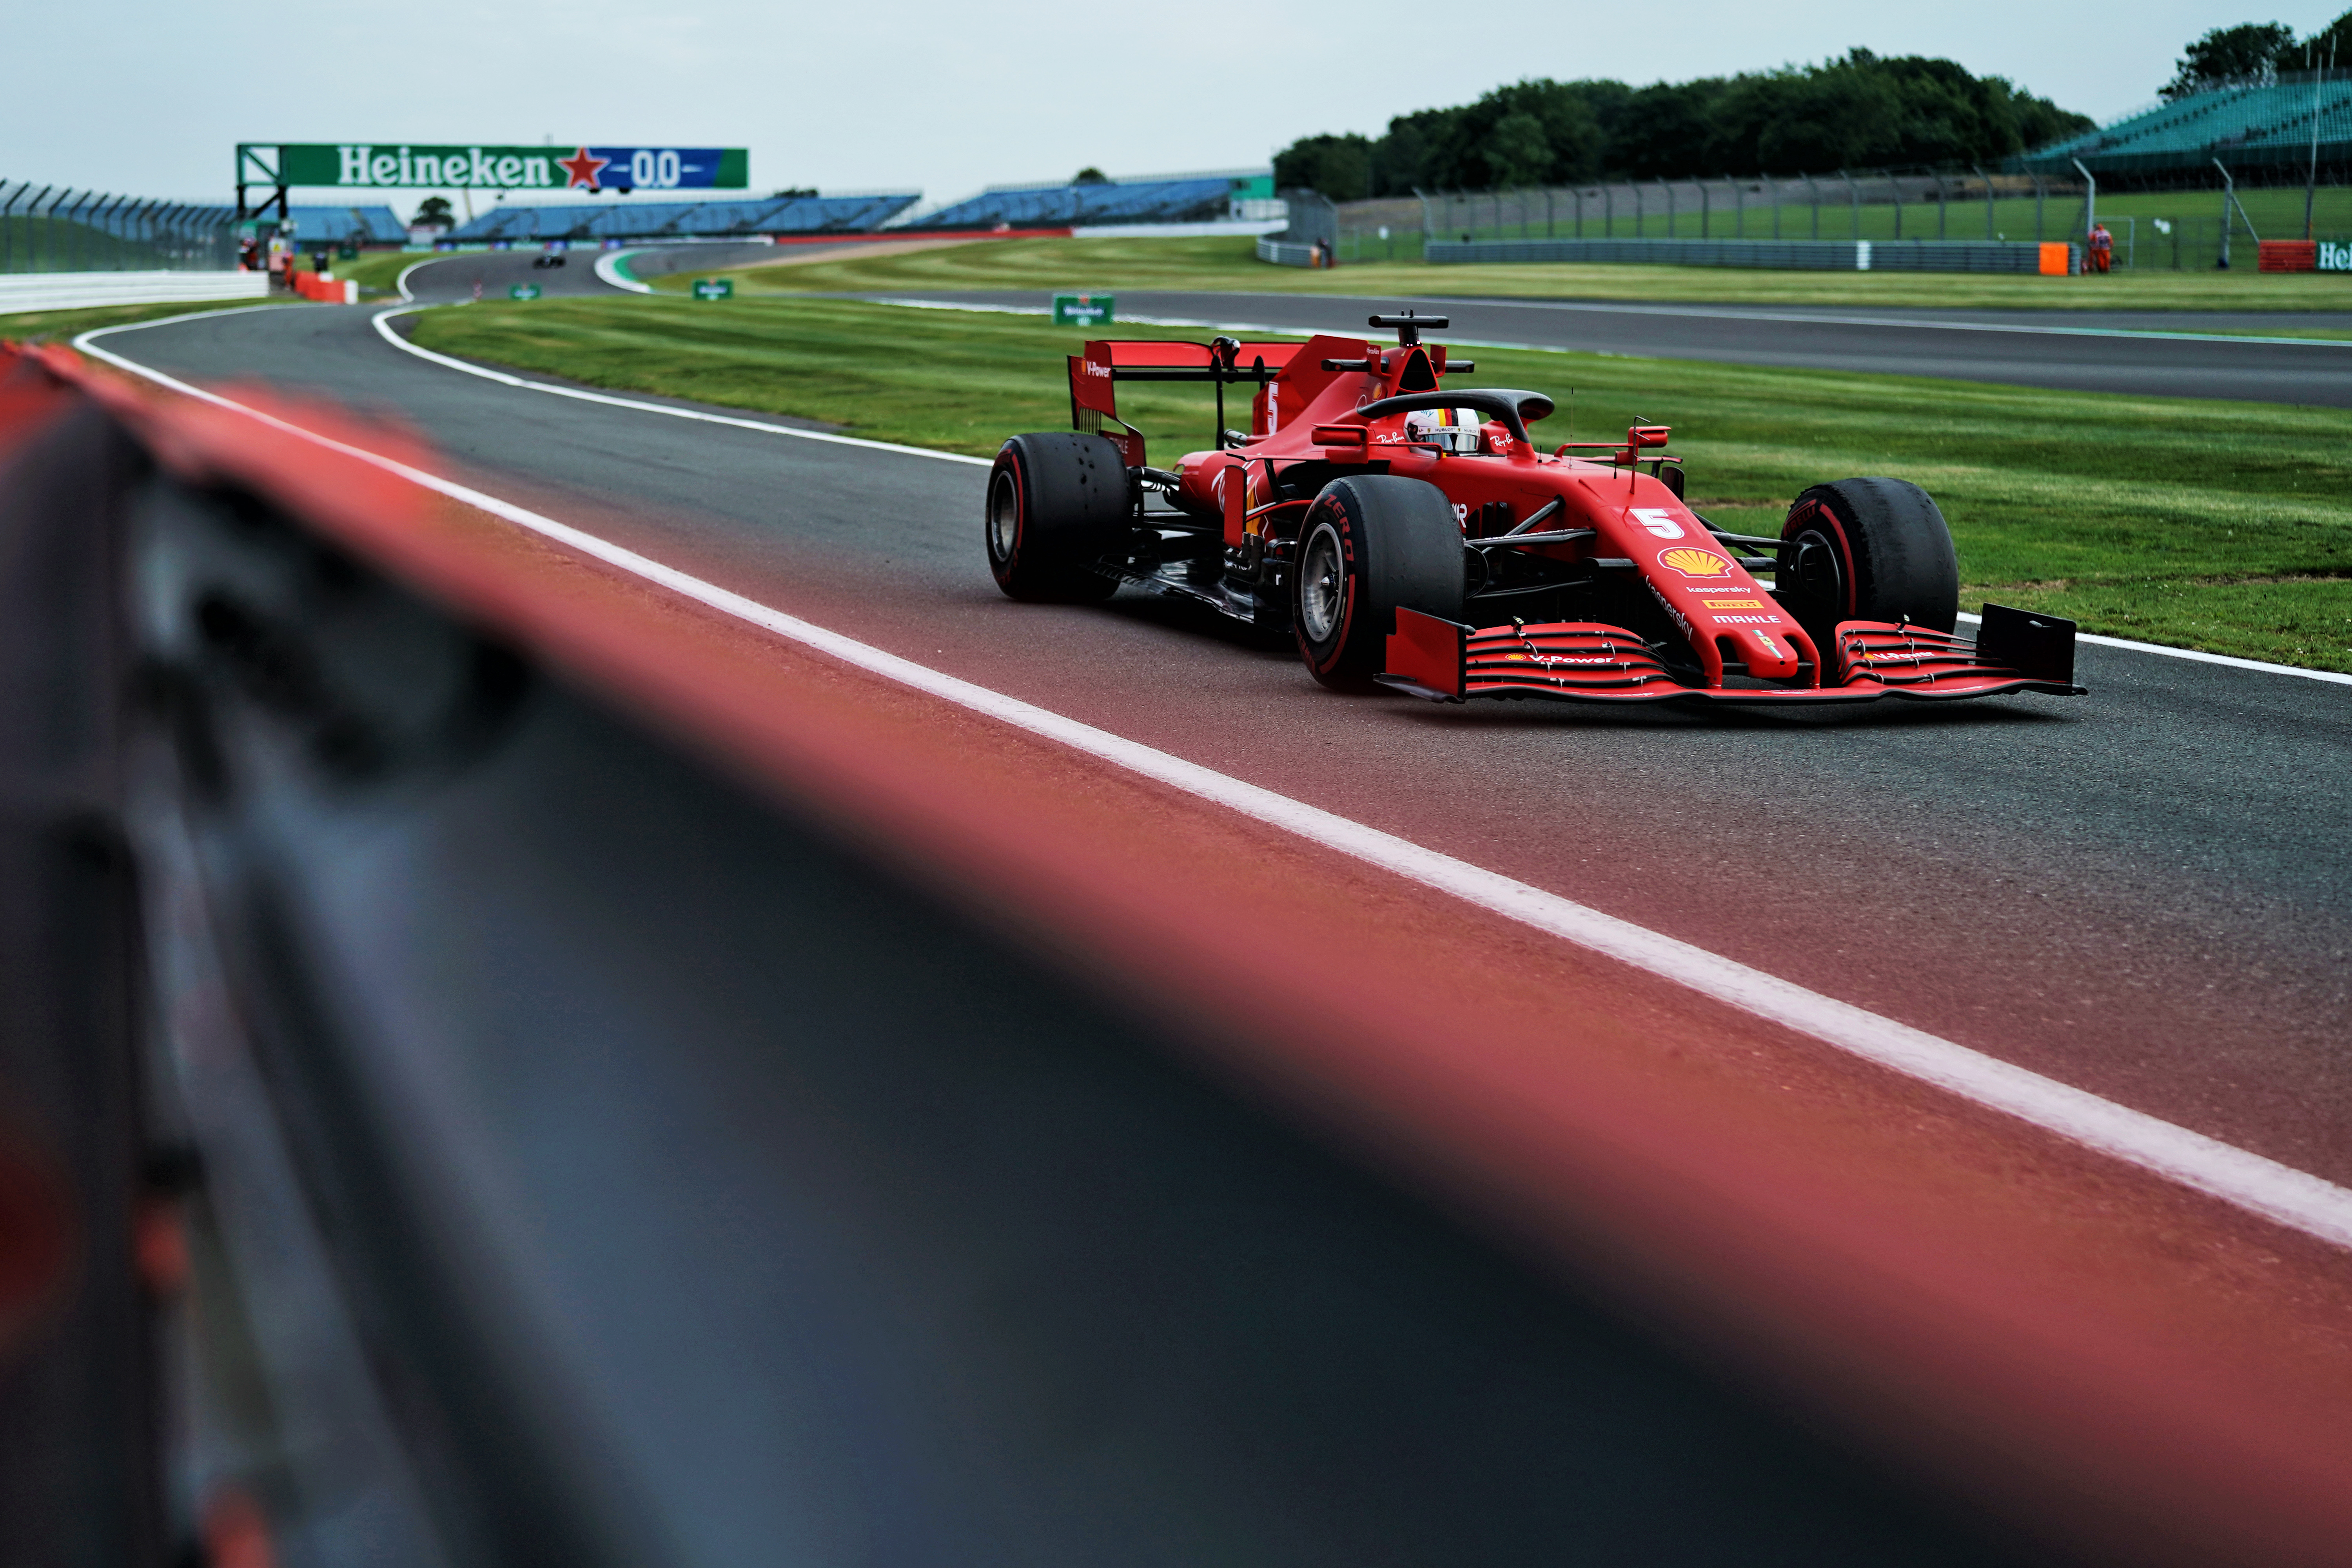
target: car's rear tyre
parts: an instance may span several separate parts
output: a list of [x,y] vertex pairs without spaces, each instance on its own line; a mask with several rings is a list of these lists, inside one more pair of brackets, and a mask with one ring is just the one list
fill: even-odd
[[1458,623],[1465,599],[1465,551],[1460,525],[1451,504],[1437,488],[1421,480],[1374,475],[1336,479],[1321,491],[1301,524],[1292,575],[1292,622],[1299,655],[1318,681],[1339,689],[1361,689],[1383,667],[1386,637],[1394,630],[1395,610],[1407,607]]
[[1845,620],[1905,621],[1948,633],[1956,626],[1958,590],[1957,560],[1948,525],[1933,500],[1915,483],[1886,478],[1856,478],[1812,487],[1796,498],[1784,524],[1776,566],[1775,595],[1826,656],[1837,624]]
[[1055,432],[1016,436],[1003,446],[992,470],[985,506],[984,532],[991,570],[1003,592],[1016,599],[1036,603],[1107,599],[1118,587],[1118,577],[1095,568],[1099,559],[1124,542],[1131,528],[1133,511],[1123,453],[1115,443],[1097,434]]

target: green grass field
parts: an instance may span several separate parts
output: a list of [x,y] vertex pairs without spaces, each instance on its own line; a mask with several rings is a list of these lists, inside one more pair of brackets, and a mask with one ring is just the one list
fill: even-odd
[[[975,242],[925,250],[729,271],[743,294],[1002,289],[1045,292],[1058,289],[1101,292],[1158,289],[1391,295],[1395,298],[1528,297],[1844,306],[2260,310],[2352,310],[2352,274],[2273,275],[2147,270],[2091,278],[1947,274],[1778,272],[1633,265],[1432,267],[1416,261],[1370,264],[1318,271],[1261,264],[1246,237],[1031,239]],[[683,294],[691,279],[683,274],[656,281],[656,289]]]
[[0,313],[0,339],[33,342],[60,340],[96,328],[188,314],[294,302],[282,297],[273,300],[240,300],[115,306],[75,310]]
[[[1482,348],[1477,380],[1551,392],[1563,410],[1538,431],[1547,440],[1602,438],[1636,421],[1672,423],[1697,508],[1721,525],[1769,533],[1799,489],[1823,479],[1880,473],[1918,481],[1939,499],[1958,541],[1968,606],[1986,597],[2074,616],[2094,631],[2338,670],[2352,670],[2352,412],[2141,399],[1890,377]],[[552,300],[433,310],[419,318],[416,341],[437,351],[617,387],[824,420],[876,438],[985,456],[1017,431],[1067,427],[1065,354],[1076,352],[1083,334],[1034,319],[767,295],[710,304],[680,299]],[[1204,392],[1149,384],[1121,388],[1121,411],[1149,433],[1159,462],[1206,445],[1213,418]],[[1123,327],[1132,336],[1184,335]]]
[[396,250],[370,250],[352,260],[337,260],[332,267],[333,277],[359,281],[362,299],[397,298],[396,280],[402,271],[420,261],[431,259],[430,253]]

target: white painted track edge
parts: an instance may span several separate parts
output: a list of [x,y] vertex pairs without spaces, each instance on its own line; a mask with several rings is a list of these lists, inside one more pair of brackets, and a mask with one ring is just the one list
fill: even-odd
[[[2202,651],[2077,632],[2076,642],[2137,653],[2155,655],[2267,674],[2290,676],[2329,683],[2352,685],[2352,674],[2293,667]],[[1958,618],[1966,623],[1980,624],[1982,616],[1962,611]]]
[[603,252],[593,265],[593,269],[600,279],[614,288],[636,293],[650,294],[655,292],[651,286],[622,272],[622,265],[626,258],[649,247],[641,247]]
[[1071,748],[1617,961],[1717,1001],[2337,1247],[2352,1247],[2352,1191],[2283,1163],[2102,1098],[1517,880],[882,650],[760,604],[578,529],[413,467],[317,434],[95,347],[94,339],[151,324],[131,323],[84,332],[74,342],[82,352],[176,392],[237,412],[287,434],[347,456],[524,528],[762,629],[876,675]]

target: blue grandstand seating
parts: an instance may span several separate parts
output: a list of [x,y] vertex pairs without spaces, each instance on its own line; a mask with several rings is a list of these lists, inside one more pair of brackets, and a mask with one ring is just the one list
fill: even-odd
[[446,237],[458,242],[583,240],[869,232],[919,199],[914,192],[848,196],[789,197],[694,202],[611,202],[589,204],[501,205],[460,226]]
[[1017,228],[1197,221],[1224,218],[1237,181],[1227,176],[993,190],[951,205],[906,226],[908,229],[989,229],[1003,225]]
[[406,228],[389,206],[348,207],[314,205],[291,205],[289,210],[297,243],[355,241],[362,245],[400,245],[407,239]]
[[[2306,77],[2272,83],[2225,88],[2163,104],[2076,137],[2031,152],[2017,163],[2035,173],[2073,173],[2073,160],[2079,159],[2095,174],[2155,174],[2168,169],[2203,170],[2217,157],[2229,166],[2289,163],[2310,158],[2315,96],[2313,80]],[[2317,93],[2321,161],[2340,165],[2352,152],[2352,72],[2325,82]]]

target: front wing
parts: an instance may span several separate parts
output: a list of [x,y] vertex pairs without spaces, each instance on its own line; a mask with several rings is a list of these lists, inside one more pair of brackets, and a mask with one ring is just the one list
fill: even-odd
[[2023,691],[2081,696],[2086,689],[2072,682],[2074,623],[1987,605],[1985,635],[1974,643],[1915,625],[1849,621],[1835,629],[1836,677],[1818,687],[1696,686],[1678,679],[1634,633],[1599,623],[1553,623],[1474,628],[1407,609],[1397,611],[1397,629],[1388,639],[1382,684],[1433,700],[1458,702],[1478,698],[1530,698],[1588,702],[1694,701],[1780,705],[1868,702],[1892,696],[1916,700],[1949,700]]

